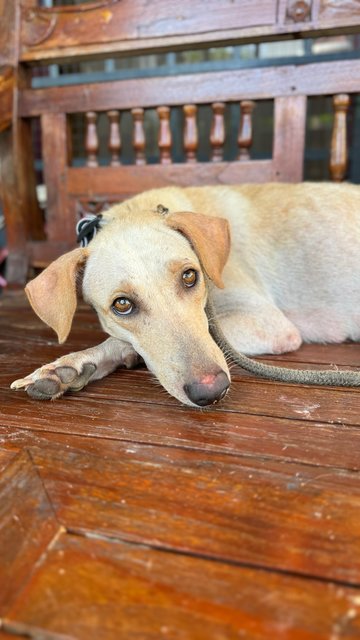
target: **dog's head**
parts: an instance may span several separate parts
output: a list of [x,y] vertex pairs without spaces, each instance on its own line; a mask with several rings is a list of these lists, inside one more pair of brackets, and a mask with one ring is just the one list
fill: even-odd
[[228,224],[224,219],[194,213],[180,212],[163,216],[151,212],[144,216],[120,215],[107,217],[108,222],[87,248],[76,249],[59,258],[27,285],[26,292],[35,311],[41,319],[55,330],[60,342],[64,342],[69,333],[77,303],[76,294],[76,283],[79,271],[83,271],[82,287],[84,297],[97,311],[102,326],[109,335],[131,344],[167,391],[185,404],[200,406],[214,403],[224,395],[229,385],[229,371],[223,354],[210,335],[205,310],[207,295],[206,278],[222,289],[222,271],[229,253],[230,243]]

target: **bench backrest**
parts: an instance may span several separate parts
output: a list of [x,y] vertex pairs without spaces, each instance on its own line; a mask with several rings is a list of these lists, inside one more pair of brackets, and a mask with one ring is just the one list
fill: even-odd
[[[290,2],[269,0],[228,2],[224,0],[204,2],[184,0],[175,14],[174,4],[163,0],[144,3],[139,0],[108,0],[49,10],[36,7],[33,0],[10,3],[0,0],[0,6],[15,39],[2,57],[4,81],[0,85],[4,98],[0,118],[1,177],[10,248],[9,279],[14,282],[24,281],[29,266],[42,267],[75,244],[75,223],[89,208],[96,211],[145,189],[173,184],[190,185],[302,180],[307,102],[308,96],[333,95],[334,119],[330,166],[332,180],[343,180],[347,162],[346,115],[352,94],[360,90],[360,59],[212,72],[37,89],[31,89],[29,65],[80,60],[96,55],[109,56],[179,49],[288,36],[295,33],[332,32],[357,29],[360,24],[360,9],[338,0],[338,11],[332,11],[332,2]],[[251,160],[253,116],[257,101],[273,100],[274,117],[272,155],[268,160]],[[40,117],[44,179],[47,190],[47,210],[45,221],[36,199],[30,121]],[[86,166],[73,166],[71,145],[70,114],[84,114]],[[222,158],[227,135],[225,114],[228,104],[240,104],[236,156],[229,162]],[[211,105],[212,121],[209,133],[209,156],[204,162],[196,160],[199,140],[197,113],[199,105]],[[146,163],[146,133],[144,121],[148,109],[157,109],[158,127],[158,160],[150,164]],[[123,114],[131,112],[133,164],[122,164],[120,122]],[[108,120],[108,141],[109,165],[99,166],[98,115],[104,111]],[[175,134],[183,139],[183,157],[181,162],[173,162],[172,141]],[[171,111],[181,108],[182,118],[175,123]]]

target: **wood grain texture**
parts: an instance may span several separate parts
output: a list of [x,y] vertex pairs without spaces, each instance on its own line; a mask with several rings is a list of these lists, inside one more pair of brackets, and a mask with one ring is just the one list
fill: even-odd
[[[40,438],[53,433],[98,439],[116,441],[156,444],[225,453],[229,455],[249,457],[260,455],[265,459],[275,457],[285,463],[292,461],[322,467],[334,467],[347,470],[359,471],[359,425],[330,424],[321,420],[310,422],[306,420],[307,413],[298,414],[297,418],[265,416],[258,414],[243,414],[221,411],[208,411],[205,416],[199,412],[191,416],[182,408],[125,399],[121,400],[124,378],[117,380],[116,397],[106,398],[106,387],[95,397],[95,382],[91,393],[86,391],[80,396],[68,396],[50,406],[36,405],[27,398],[15,397],[13,392],[3,390],[5,405],[0,415],[2,437],[8,440],[4,430],[14,430],[13,438],[17,438],[17,429],[35,430]],[[13,381],[16,374],[6,378]],[[136,410],[136,421],[131,413]],[[74,425],[74,414],[78,417]]]
[[18,31],[19,9],[18,2],[9,2],[6,0],[0,0],[0,67],[7,66],[14,68],[17,65],[18,51],[17,43]]
[[[286,640],[325,640],[336,632],[338,638],[355,640],[360,633],[359,612],[359,598],[357,590],[311,581],[305,582],[295,578],[184,556],[124,544],[115,540],[89,539],[63,534],[42,561],[28,586],[11,610],[6,621],[20,620],[24,629],[38,628],[67,637],[69,633],[80,640],[124,640],[130,637],[146,640],[157,638],[189,638],[196,640],[225,638],[231,640],[246,636],[252,640],[279,638]],[[55,592],[57,596],[56,602],[52,596]]]
[[[14,457],[17,453],[12,450],[5,449],[1,449],[0,452],[0,474]],[[4,442],[3,440],[2,443]]]
[[7,281],[11,283],[24,284],[26,280],[28,267],[28,256],[26,251],[27,243],[30,239],[39,240],[44,238],[42,215],[37,201],[35,184],[34,161],[31,136],[30,121],[19,119],[14,122],[14,126],[6,129],[0,135],[0,152],[1,158],[0,171],[1,194],[7,230],[7,244],[10,252],[7,264]]
[[167,165],[152,165],[141,167],[135,165],[116,167],[101,167],[91,170],[87,168],[77,168],[71,167],[68,171],[67,179],[68,191],[71,196],[111,195],[123,199],[130,194],[139,192],[139,182],[142,186],[143,190],[164,187],[169,185],[190,186],[200,186],[206,184],[235,184],[241,182],[254,182],[271,180],[274,169],[270,160],[258,160],[260,161],[240,162],[198,163],[188,166],[182,163]]
[[274,461],[244,461],[240,464],[233,458],[208,453],[204,462],[202,453],[165,448],[126,444],[117,448],[117,459],[111,455],[105,459],[95,454],[83,456],[72,451],[30,449],[59,520],[68,530],[118,537],[124,540],[199,556],[203,555],[206,540],[206,557],[235,563],[268,568],[358,585],[360,581],[360,563],[358,559],[360,488],[356,486],[352,473],[327,469],[322,472],[317,468],[292,465],[287,467]]
[[[103,3],[102,10],[74,11],[58,11],[55,28],[46,40],[41,43],[42,48],[77,46],[83,41],[88,43],[90,38],[96,37],[97,41],[106,43],[117,40],[128,40],[153,38],[209,32],[220,29],[228,29],[238,22],[244,27],[270,24],[275,21],[276,5],[272,0],[259,0],[256,9],[251,0],[241,0],[233,6],[223,0],[210,0],[206,11],[194,12],[194,3],[189,0],[183,0],[180,13],[175,0],[155,0],[150,7],[144,0],[137,0],[131,4],[122,2],[108,3],[106,10]],[[40,13],[44,16],[55,14],[51,11]],[[36,49],[37,45],[23,48]]]
[[143,0],[137,0],[131,3],[115,2],[96,10],[80,11],[41,11],[40,17],[34,12],[32,20],[22,21],[31,37],[31,26],[35,34],[41,16],[45,20],[51,16],[54,18],[53,27],[48,36],[42,38],[39,44],[28,45],[23,32],[22,59],[31,57],[31,51],[38,57],[41,50],[43,55],[55,49],[68,49],[81,55],[81,49],[102,44],[104,48],[122,43],[121,48],[142,49],[141,41],[152,41],[160,38],[172,42],[185,37],[191,33],[193,40],[204,39],[208,33],[213,38],[212,32],[232,29],[237,23],[243,27],[250,27],[273,24],[276,19],[276,4],[271,0],[259,0],[256,9],[250,0],[241,0],[232,5],[225,1],[210,0],[206,11],[194,11],[194,3],[189,0],[183,0],[180,12],[175,0],[156,0],[150,5]]
[[307,100],[306,96],[294,96],[290,98],[279,97],[275,99],[274,116],[274,124],[273,157],[276,180],[287,182],[301,182],[303,178],[304,155],[306,124],[306,110]]
[[55,520],[54,512],[42,483],[28,453],[23,451],[5,468],[0,479],[0,588],[0,615],[4,615],[9,605],[23,585],[31,572],[33,566],[59,530],[60,526]]
[[46,227],[47,239],[59,242],[65,242],[74,236],[75,221],[68,214],[67,191],[66,182],[70,151],[67,119],[65,114],[44,113],[41,117],[42,141],[42,153],[44,165],[44,178],[47,188],[47,216]]
[[4,67],[0,67],[0,132],[9,127],[12,121],[13,105],[13,96],[15,83],[14,72],[13,68],[9,66]]
[[7,263],[7,279],[9,283],[24,283],[27,275],[28,261],[26,250],[26,241],[32,239],[39,240],[44,237],[41,213],[36,199],[34,165],[34,160],[31,137],[30,122],[18,118],[18,104],[19,90],[29,86],[30,79],[28,71],[18,68],[20,16],[20,5],[18,0],[9,3],[5,0],[0,0],[0,66],[3,70],[0,82],[0,148],[1,161],[0,166],[0,188],[7,229],[7,241],[9,252]]
[[196,47],[232,44],[241,42],[258,41],[303,33],[309,36],[325,34],[340,29],[355,33],[359,20],[357,0],[323,0],[319,8],[319,0],[314,0],[311,17],[305,11],[295,20],[287,20],[289,0],[260,0],[255,4],[249,0],[238,0],[234,3],[212,0],[207,5],[207,10],[203,11],[203,4],[184,0],[180,8],[174,1],[157,0],[149,5],[143,0],[136,0],[132,2],[118,2],[97,3],[85,8],[54,10],[39,9],[22,15],[21,60],[33,63],[66,60],[74,56],[85,58],[92,56],[109,57],[115,54],[121,55]]

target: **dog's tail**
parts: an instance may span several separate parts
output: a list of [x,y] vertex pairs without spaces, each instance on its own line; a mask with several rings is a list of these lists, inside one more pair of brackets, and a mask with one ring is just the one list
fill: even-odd
[[216,315],[212,303],[208,300],[206,311],[209,321],[210,332],[216,342],[224,352],[228,354],[232,360],[242,368],[256,375],[264,378],[283,382],[310,385],[331,386],[354,387],[360,386],[360,372],[348,370],[308,370],[294,369],[270,365],[251,359],[235,350],[233,346],[229,343],[216,319]]

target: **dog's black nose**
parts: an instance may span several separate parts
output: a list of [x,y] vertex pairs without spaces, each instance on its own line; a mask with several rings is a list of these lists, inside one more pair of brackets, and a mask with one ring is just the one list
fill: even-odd
[[195,404],[199,406],[205,406],[217,403],[219,401],[225,396],[230,385],[229,379],[227,375],[223,370],[218,373],[208,375],[197,381],[184,385],[184,390],[188,398]]

